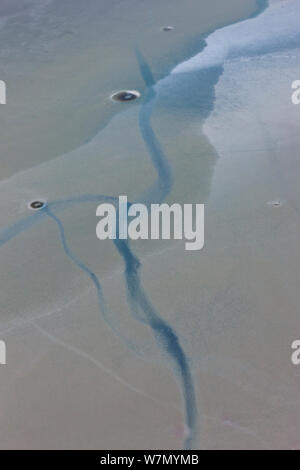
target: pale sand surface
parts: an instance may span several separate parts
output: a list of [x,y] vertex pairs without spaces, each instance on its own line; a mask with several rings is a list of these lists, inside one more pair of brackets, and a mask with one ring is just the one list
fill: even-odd
[[[146,290],[160,314],[176,331],[190,363],[196,389],[200,427],[196,448],[299,448],[299,372],[290,362],[290,345],[297,337],[299,301],[299,166],[297,162],[299,108],[290,104],[290,84],[297,76],[299,52],[294,50],[277,57],[258,57],[252,63],[228,60],[216,89],[215,109],[202,130],[203,117],[192,101],[185,102],[199,87],[194,75],[176,74],[157,85],[159,94],[152,121],[173,170],[174,187],[167,201],[186,202],[206,202],[206,243],[202,253],[186,253],[182,243],[161,242],[134,243],[133,247],[143,263],[142,278]],[[95,203],[86,203],[62,211],[61,215],[72,250],[100,277],[109,309],[111,326],[100,317],[95,290],[90,280],[63,252],[56,225],[48,218],[1,247],[1,307],[0,338],[7,341],[9,364],[1,369],[0,396],[0,448],[182,448],[184,435],[184,419],[182,397],[167,356],[157,346],[150,329],[132,316],[128,307],[121,259],[109,240],[101,245],[95,236]],[[27,201],[40,197],[50,201],[87,193],[124,194],[133,199],[147,189],[156,177],[137,126],[139,107],[134,105],[120,113],[120,108],[106,99],[112,89],[124,88],[124,79],[133,89],[143,87],[129,41],[139,36],[141,49],[159,79],[176,61],[185,60],[183,40],[192,44],[198,34],[247,15],[252,11],[254,2],[223,2],[191,2],[190,9],[180,7],[180,2],[164,11],[158,1],[152,16],[142,20],[126,43],[105,36],[105,44],[95,46],[96,22],[88,30],[83,18],[79,24],[81,49],[70,52],[71,44],[65,43],[51,52],[55,62],[40,64],[33,72],[26,98],[18,94],[25,109],[41,74],[47,75],[51,67],[64,81],[62,103],[52,108],[55,125],[51,126],[51,115],[39,116],[40,110],[50,104],[44,87],[38,85],[37,118],[29,117],[25,125],[18,124],[13,145],[6,129],[5,144],[11,158],[0,186],[1,226],[5,227],[27,215]],[[117,11],[106,13],[124,35],[128,25]],[[163,23],[176,24],[176,34],[160,36],[159,28]],[[124,63],[121,74],[119,63],[102,54],[110,47]],[[108,125],[85,146],[74,148],[90,137],[115,113]],[[75,82],[66,87],[68,73],[82,67]],[[268,200],[282,200],[283,206],[276,209],[267,205]],[[18,145],[25,150],[24,167],[19,160]],[[97,57],[106,63],[99,79]],[[15,104],[9,118],[19,122]],[[41,156],[33,149],[33,143],[46,151]],[[65,133],[67,115],[72,133]],[[37,130],[38,142],[32,139],[33,128]],[[139,15],[141,2],[133,2]],[[73,102],[76,92],[81,105]],[[158,30],[154,38],[150,32],[154,27]],[[131,17],[132,28],[139,23]],[[174,90],[178,100],[171,101]]]

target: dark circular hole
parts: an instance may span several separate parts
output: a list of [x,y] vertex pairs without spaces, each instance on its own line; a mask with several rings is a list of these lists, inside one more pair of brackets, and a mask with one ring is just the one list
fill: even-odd
[[29,208],[33,210],[38,210],[44,208],[46,205],[47,204],[43,201],[34,201],[30,203],[29,204]]
[[282,206],[282,202],[279,200],[276,200],[268,202],[268,206],[269,205],[273,207],[280,207]]
[[125,91],[120,91],[116,93],[114,93],[111,97],[111,99],[115,101],[126,102],[134,100],[140,97],[140,93],[136,91],[128,90],[123,90]]

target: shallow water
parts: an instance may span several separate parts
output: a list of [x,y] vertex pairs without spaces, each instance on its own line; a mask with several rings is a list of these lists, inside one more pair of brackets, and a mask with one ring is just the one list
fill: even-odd
[[[2,448],[58,448],[179,448],[183,445],[199,448],[296,448],[298,394],[297,369],[290,366],[290,347],[297,324],[298,231],[297,146],[297,109],[290,104],[290,86],[295,77],[298,61],[296,21],[299,1],[275,2],[258,17],[220,29],[208,37],[206,48],[201,36],[206,30],[198,25],[197,42],[193,30],[185,44],[190,52],[198,41],[197,55],[164,75],[176,57],[175,52],[162,68],[155,45],[150,48],[148,23],[141,45],[132,44],[125,69],[134,69],[134,79],[124,86],[120,72],[112,82],[113,68],[120,70],[120,61],[101,77],[101,91],[97,91],[95,70],[86,92],[78,72],[62,105],[57,97],[51,101],[48,130],[41,132],[42,141],[34,143],[47,152],[27,158],[32,142],[24,138],[33,121],[27,119],[16,145],[25,144],[24,165],[19,162],[20,155],[7,139],[7,149],[14,157],[10,164],[4,162],[4,180],[0,183],[1,205],[1,336],[9,346],[9,361],[1,382],[3,425],[0,429]],[[206,241],[204,251],[192,255],[184,251],[182,243],[168,242],[100,243],[95,236],[95,210],[99,201],[109,200],[125,193],[131,201],[206,202]],[[34,15],[38,31],[43,20],[53,25],[45,33],[45,43],[51,54],[37,74],[58,66],[70,46],[64,41],[60,57],[57,50],[62,24],[54,28],[53,9],[45,16]],[[94,51],[95,45],[84,27],[97,8],[92,1],[79,20],[72,9],[72,28],[77,23],[81,47],[71,68],[94,62],[86,51]],[[113,90],[128,88],[142,91],[140,102],[115,104],[109,98]],[[122,6],[116,2],[116,9],[100,11],[125,30],[129,26],[119,17]],[[32,215],[26,205],[32,200],[48,200],[48,207]],[[253,2],[240,2],[240,18],[254,13]],[[38,63],[42,59],[33,37],[27,51]],[[223,24],[238,20],[237,4],[233,1],[230,22],[223,11]],[[212,22],[210,9],[202,3],[198,10]],[[180,22],[172,32],[163,33],[156,20],[157,34],[171,35],[180,29]],[[63,125],[64,138],[62,143],[59,128],[69,119],[72,133]],[[272,209],[267,202],[282,199],[282,207]],[[181,35],[165,48],[170,51],[182,41]],[[196,29],[197,23],[187,14],[185,21]],[[102,100],[101,110],[95,111],[95,97]],[[71,119],[73,111],[84,106],[78,118]],[[16,66],[7,54],[7,70]],[[75,103],[71,100],[74,90],[81,90]],[[120,46],[106,39],[105,48]],[[178,20],[183,10],[174,8]],[[16,105],[7,112],[15,116]],[[95,114],[100,117],[95,131]],[[56,2],[48,8],[60,8]],[[67,1],[63,6],[70,15]],[[56,121],[51,125],[51,111]],[[178,384],[174,388],[174,371]],[[270,84],[264,90],[260,83]]]

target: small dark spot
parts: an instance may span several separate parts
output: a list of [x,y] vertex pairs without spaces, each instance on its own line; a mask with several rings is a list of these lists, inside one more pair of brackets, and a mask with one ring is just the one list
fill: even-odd
[[30,205],[28,207],[32,210],[39,210],[45,207],[46,206],[46,202],[42,201],[34,201],[28,204]]
[[273,207],[280,207],[282,206],[282,202],[278,200],[276,200],[268,202],[268,206],[269,205]]
[[138,91],[132,90],[123,90],[125,91],[120,91],[113,94],[111,97],[112,100],[117,101],[126,102],[134,100],[140,97],[140,93]]
[[169,32],[173,30],[174,30],[174,26],[165,26],[160,29],[163,29],[161,30],[165,32]]

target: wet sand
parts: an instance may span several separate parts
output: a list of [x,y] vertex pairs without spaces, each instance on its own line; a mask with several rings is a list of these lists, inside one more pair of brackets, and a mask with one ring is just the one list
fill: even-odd
[[[193,377],[199,417],[199,432],[193,446],[199,448],[297,448],[298,374],[290,362],[290,344],[296,337],[299,274],[297,162],[294,156],[298,141],[297,129],[291,124],[297,119],[297,107],[291,107],[286,87],[297,72],[288,61],[285,75],[266,93],[251,84],[270,79],[285,59],[266,67],[267,57],[248,69],[241,61],[227,61],[222,72],[218,63],[208,71],[172,74],[156,85],[157,99],[151,121],[172,169],[174,184],[166,200],[178,202],[206,202],[206,242],[204,251],[192,255],[184,251],[183,243],[161,242],[136,242],[132,247],[142,262],[141,281],[160,316],[177,332]],[[51,205],[64,224],[66,240],[74,253],[100,278],[110,317],[100,316],[96,290],[88,277],[64,252],[57,223],[49,218],[27,220],[13,230],[1,231],[1,338],[7,341],[8,365],[1,369],[1,407],[0,448],[69,448],[180,449],[184,444],[186,420],[180,380],[176,382],[170,358],[157,344],[149,327],[136,320],[128,306],[123,262],[110,241],[101,246],[95,235],[95,201],[82,200],[82,204]],[[32,39],[30,53],[37,65],[21,63],[32,75],[25,98],[17,85],[20,107],[26,110],[26,124],[17,124],[23,114],[8,106],[7,127],[12,118],[18,127],[5,133],[6,164],[0,188],[2,229],[28,216],[27,201],[41,199],[52,201],[90,194],[128,195],[129,199],[135,199],[155,182],[156,175],[138,127],[140,104],[125,108],[106,99],[112,91],[127,88],[146,92],[131,44],[138,34],[140,47],[156,79],[164,78],[171,68],[202,49],[201,34],[254,13],[254,2],[225,2],[208,2],[191,2],[190,10],[172,2],[172,17],[166,18],[167,4],[157,3],[150,19],[136,1],[136,17],[125,15],[119,4],[103,14],[104,44],[95,43],[102,20],[89,23],[96,7],[93,1],[80,19],[72,15],[78,36],[59,44],[57,29],[50,28],[44,40],[51,56],[41,64],[41,46]],[[35,119],[28,110],[28,101],[41,75],[50,79],[37,88]],[[166,23],[176,25],[174,32],[162,33],[159,27]],[[7,70],[11,74],[19,64],[7,56]],[[53,95],[53,86],[60,78],[62,98]],[[277,210],[266,203],[277,198],[284,202]],[[243,72],[253,79],[241,87]],[[108,30],[121,32],[114,42]],[[36,16],[37,28],[47,20]],[[24,149],[24,161],[20,163],[20,147]],[[55,2],[48,7],[59,14]],[[39,139],[31,141],[34,128]],[[274,95],[280,97],[280,104],[273,102]],[[155,41],[150,31],[156,28]],[[68,82],[72,70],[74,81]],[[216,82],[214,108],[212,102]]]
[[[150,9],[147,1],[130,1],[110,0],[110,2],[90,0],[83,6],[80,0],[64,1],[35,0],[33,9],[23,11],[23,1],[14,2],[18,15],[12,16],[0,32],[1,49],[0,54],[2,79],[8,82],[8,103],[3,114],[0,132],[1,152],[7,156],[1,167],[1,179],[71,151],[96,135],[120,109],[107,99],[113,91],[126,88],[143,90],[144,85],[137,66],[134,49],[139,47],[151,65],[157,80],[165,75],[178,63],[199,51],[202,47],[201,36],[218,27],[247,16],[255,9],[255,0],[229,0],[226,5],[218,0],[208,2],[196,0],[181,1],[174,0],[171,8],[169,1],[152,0]],[[174,24],[175,30],[166,34],[160,30],[166,24]],[[6,4],[11,14],[14,6]]]

